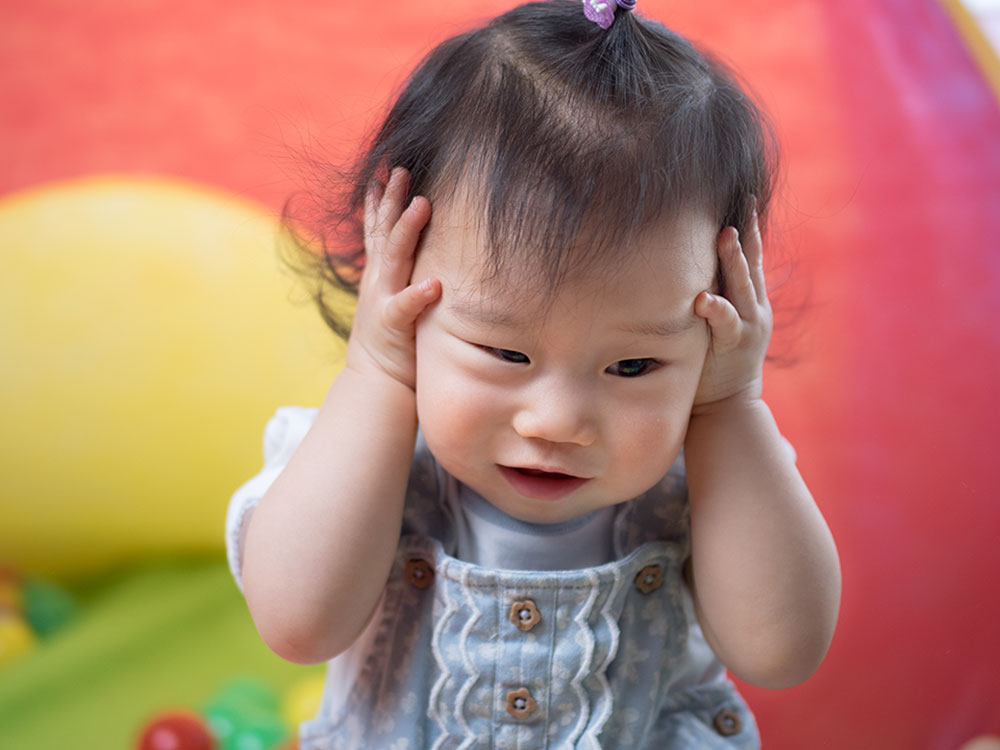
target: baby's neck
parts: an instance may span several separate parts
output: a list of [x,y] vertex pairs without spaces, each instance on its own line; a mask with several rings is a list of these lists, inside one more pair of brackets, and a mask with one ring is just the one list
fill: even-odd
[[459,485],[459,495],[455,503],[457,539],[456,558],[487,568],[517,570],[567,570],[597,566],[613,561],[612,529],[616,511],[614,506],[599,509],[569,521],[552,524],[527,523],[509,516],[464,485]]

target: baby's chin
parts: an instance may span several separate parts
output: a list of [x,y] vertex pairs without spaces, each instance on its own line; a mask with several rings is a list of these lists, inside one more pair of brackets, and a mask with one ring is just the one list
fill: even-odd
[[477,494],[506,515],[524,523],[545,525],[563,523],[586,515],[600,509],[616,505],[620,502],[597,497],[584,484],[581,488],[556,499],[542,499],[527,496],[509,488],[491,492],[489,488],[478,489],[474,486],[470,486]]

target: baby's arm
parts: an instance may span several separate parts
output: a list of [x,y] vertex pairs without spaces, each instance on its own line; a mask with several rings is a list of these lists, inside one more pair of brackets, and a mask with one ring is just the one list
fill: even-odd
[[244,549],[243,582],[247,603],[261,638],[279,655],[294,662],[313,663],[327,660],[347,648],[362,631],[377,606],[392,564],[399,539],[405,491],[416,435],[414,319],[440,295],[440,283],[431,279],[415,286],[409,283],[418,238],[430,215],[430,203],[418,196],[403,210],[409,175],[397,168],[384,188],[377,185],[367,197],[365,219],[367,261],[343,371],[337,376],[308,434],[252,515]]
[[768,688],[790,687],[804,680],[819,666],[832,638],[839,607],[841,580],[837,552],[829,530],[795,466],[794,455],[782,439],[770,411],[761,398],[761,370],[771,327],[771,313],[764,284],[760,235],[756,225],[741,245],[735,229],[726,228],[719,237],[719,254],[728,285],[726,298],[704,293],[696,300],[696,312],[709,321],[713,338],[684,446],[691,506],[692,559],[688,573],[698,618],[709,644],[731,672],[749,683]]

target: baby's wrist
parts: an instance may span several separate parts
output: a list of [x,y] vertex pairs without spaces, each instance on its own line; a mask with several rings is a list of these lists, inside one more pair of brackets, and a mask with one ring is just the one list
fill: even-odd
[[692,406],[691,419],[709,416],[723,416],[734,415],[742,411],[757,409],[764,404],[762,396],[762,380],[758,378],[741,388],[723,397],[698,401]]
[[393,362],[391,356],[382,361],[371,355],[362,347],[353,348],[349,345],[343,370],[352,372],[363,381],[380,382],[391,388],[395,383],[415,394],[415,367]]
[[391,402],[397,406],[404,404],[412,404],[415,411],[415,387],[403,381],[375,365],[365,365],[347,361],[337,377],[334,386],[342,388],[346,387],[357,394],[357,398],[375,402],[380,401]]

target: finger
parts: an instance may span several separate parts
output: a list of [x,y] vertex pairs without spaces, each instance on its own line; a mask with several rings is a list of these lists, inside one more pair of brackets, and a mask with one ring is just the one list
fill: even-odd
[[403,288],[408,284],[413,266],[414,254],[421,232],[429,220],[431,213],[430,201],[421,196],[416,196],[402,213],[389,235],[382,258],[383,275],[388,288],[394,290]]
[[439,280],[432,278],[428,278],[417,284],[408,286],[392,298],[386,308],[386,324],[397,330],[411,330],[416,319],[426,308],[438,299],[441,293],[441,284]]
[[409,173],[400,166],[392,170],[376,215],[376,231],[380,233],[385,237],[389,236],[399,219],[405,207],[404,202],[409,185]]
[[731,302],[724,297],[704,291],[695,299],[695,312],[698,316],[706,319],[711,329],[713,344],[725,347],[733,347],[740,341],[742,321],[738,312]]
[[386,186],[377,179],[372,179],[367,190],[364,203],[364,228],[366,240],[373,239],[376,231],[378,212],[379,206],[383,198]]
[[727,227],[720,233],[718,250],[726,282],[725,296],[743,319],[752,319],[756,311],[756,295],[750,276],[749,266],[741,245],[737,230],[733,227]]
[[752,227],[743,240],[743,249],[748,265],[757,303],[761,306],[767,302],[767,291],[763,265],[763,257],[762,240],[760,232],[757,213],[755,208],[752,217]]

